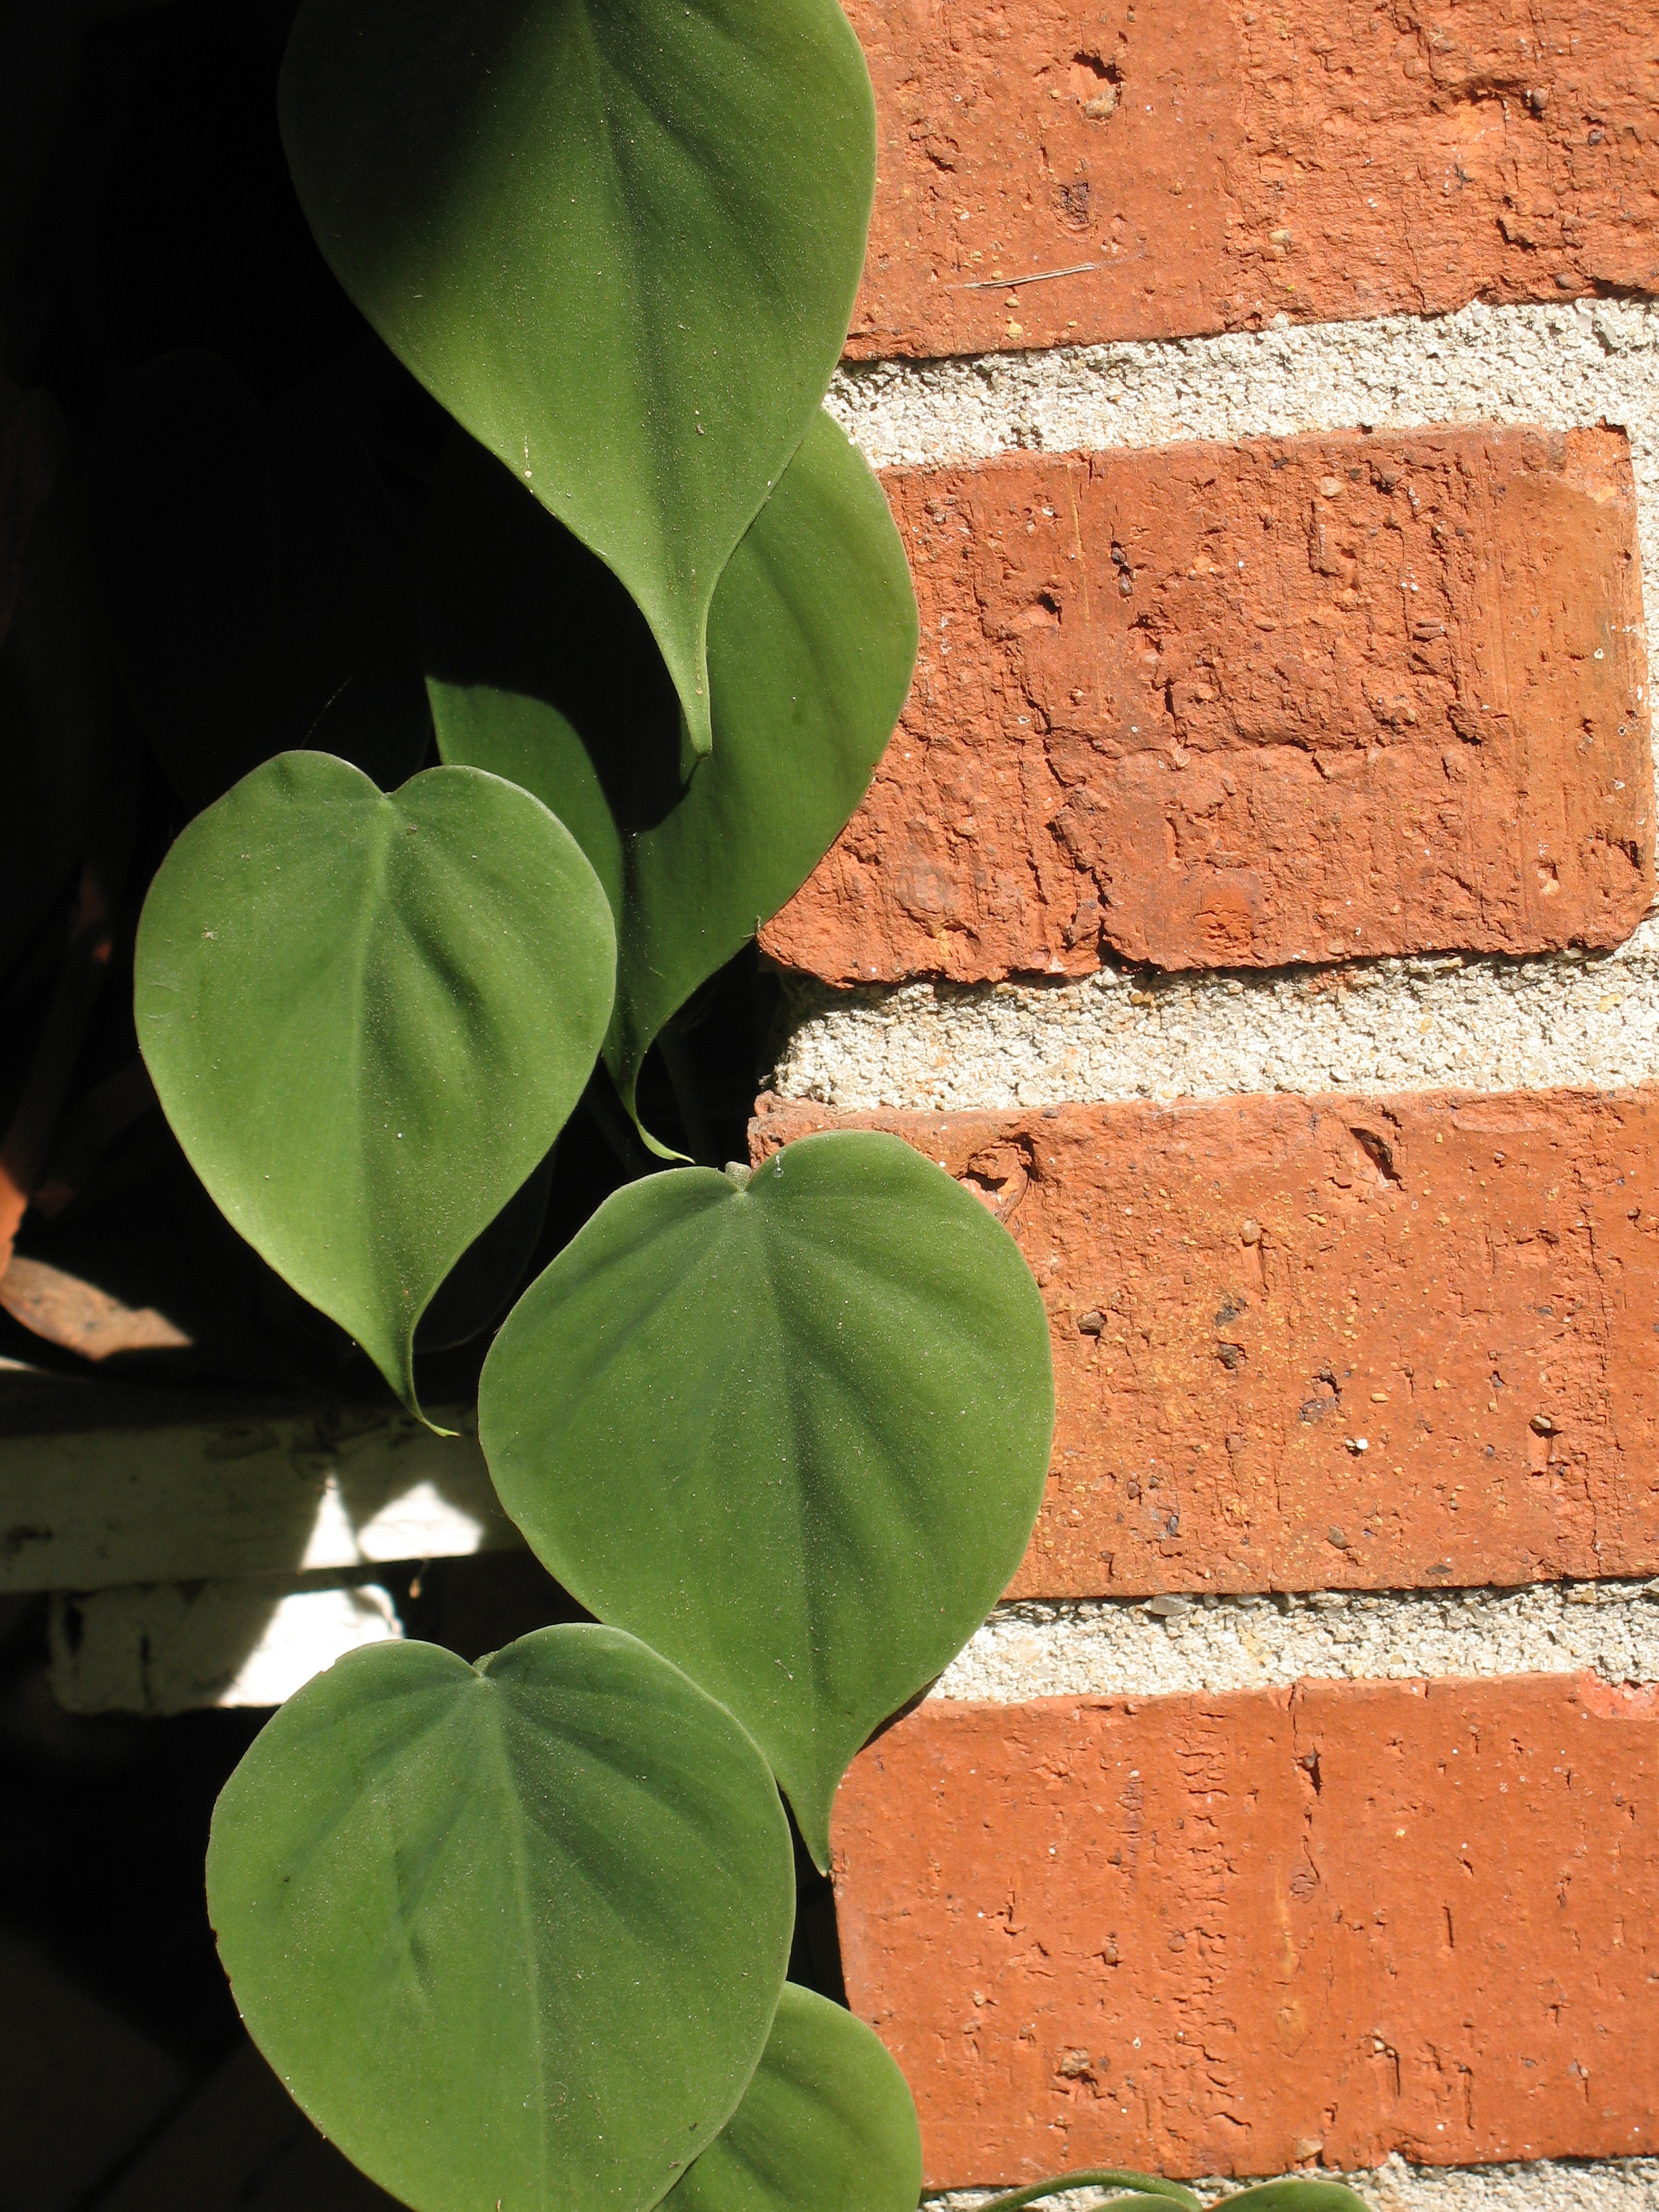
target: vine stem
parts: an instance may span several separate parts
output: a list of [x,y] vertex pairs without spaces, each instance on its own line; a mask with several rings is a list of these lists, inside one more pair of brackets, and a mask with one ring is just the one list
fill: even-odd
[[582,1103],[605,1142],[631,1181],[659,1170],[663,1164],[653,1158],[642,1143],[619,1100],[605,1066],[597,1066],[583,1094]]
[[1173,2203],[1190,2207],[1198,2205],[1199,2200],[1188,2191],[1176,2190],[1158,2178],[1122,2169],[1090,2170],[1058,2176],[1028,2185],[994,2199],[979,2208],[979,2212],[1012,2212],[1042,2197],[1085,2187],[1112,2187],[1165,2197]]

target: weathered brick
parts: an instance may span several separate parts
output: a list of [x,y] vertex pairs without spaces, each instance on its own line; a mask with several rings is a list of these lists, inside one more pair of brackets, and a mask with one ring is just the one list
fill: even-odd
[[865,803],[813,878],[761,936],[773,958],[836,981],[1090,971],[1109,955],[1170,968],[1256,965],[1449,948],[1510,952],[1621,941],[1654,893],[1651,757],[1633,478],[1623,435],[1484,428],[1402,435],[1322,435],[890,472],[885,483],[908,545],[921,607],[922,647],[908,706]]
[[833,1823],[839,1926],[849,1999],[896,2057],[918,2100],[929,2186],[1021,2181],[1067,2169],[1117,2163],[1179,2174],[1276,2172],[1295,2161],[1369,2168],[1392,2153],[1429,2164],[1651,2153],[1659,2101],[1659,1723],[1651,1692],[1612,1691],[1593,1677],[1527,1677],[1476,1682],[1304,1685],[1292,1691],[1015,1706],[927,1702],[862,1753],[840,1789]]
[[754,1157],[816,1127],[892,1128],[977,1191],[1006,1221],[1041,1285],[1053,1332],[1058,1410],[1048,1494],[1013,1595],[1051,1596],[1237,1590],[1449,1587],[1659,1572],[1659,1093],[1557,1092],[1240,1098],[1170,1106],[1126,1103],[991,1115],[835,1116],[811,1105],[776,1106],[751,1126]]
[[924,355],[1199,333],[1255,325],[1282,311],[1298,319],[1454,309],[1473,300],[1532,301],[1659,287],[1659,50],[1652,0],[1607,0],[1587,9],[1560,0],[1433,0],[1404,8],[1368,0],[1310,0],[1294,10],[1231,0],[1107,0],[1085,10],[1068,0],[1021,0],[994,9],[943,8],[934,0],[848,0],[877,88],[881,169],[866,269],[850,342],[855,355]]

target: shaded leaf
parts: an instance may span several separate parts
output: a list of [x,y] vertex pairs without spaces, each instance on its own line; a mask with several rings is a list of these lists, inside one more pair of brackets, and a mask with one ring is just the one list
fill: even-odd
[[973,1196],[895,1137],[845,1133],[809,1137],[775,1155],[747,1185],[702,1169],[665,1172],[616,1192],[522,1297],[493,1344],[481,1378],[480,1437],[501,1499],[545,1565],[592,1612],[646,1638],[736,1712],[770,1759],[817,1865],[828,1865],[830,1802],[845,1765],[876,1726],[948,1664],[1002,1591],[1023,1553],[1044,1486],[1054,1407],[1048,1331],[1040,1295],[1013,1242]]
[[630,1111],[641,1066],[665,1022],[801,885],[858,805],[903,703],[915,654],[917,616],[902,546],[874,475],[832,419],[820,411],[777,487],[733,553],[714,596],[708,629],[715,751],[685,787],[680,784],[676,695],[641,617],[611,574],[471,442],[457,440],[435,485],[422,548],[422,629],[434,723],[444,759],[484,767],[534,791],[573,831],[604,883],[617,926],[617,988],[605,1058]]
[[309,2117],[364,2171],[420,2212],[470,2212],[498,2201],[526,2212],[645,2212],[726,2124],[760,2057],[784,1977],[794,1896],[788,1825],[760,1753],[726,1712],[635,1639],[605,1628],[562,1626],[538,1631],[472,1666],[432,1644],[391,1643],[353,1651],[291,1698],[258,1736],[219,1797],[208,1858],[209,1907],[238,2004],[254,2040]]
[[413,557],[368,453],[328,408],[297,399],[267,411],[217,356],[190,351],[163,356],[126,381],[104,411],[90,470],[94,540],[105,623],[134,714],[177,793],[192,813],[211,802],[255,767],[287,750],[311,746],[349,759],[386,789],[416,770],[431,732],[418,661]]
[[847,2009],[793,1984],[786,1984],[763,2055],[735,2114],[665,2199],[665,2212],[915,2212],[922,2181],[921,2145],[914,2102],[902,2073],[877,2036]]
[[720,571],[812,420],[840,354],[860,273],[874,176],[874,105],[860,49],[836,0],[307,0],[296,21],[279,87],[280,118],[295,186],[320,246],[354,301],[392,349],[450,411],[617,574],[645,613],[672,673],[694,755],[710,750],[704,624]]
[[585,1085],[609,1016],[614,954],[610,915],[598,882],[569,835],[534,797],[478,769],[429,770],[386,798],[357,770],[325,755],[300,752],[261,767],[185,829],[151,884],[137,933],[136,1010],[140,1045],[163,1108],[194,1169],[234,1226],[294,1287],[353,1334],[407,1405],[416,1407],[410,1345],[416,1322],[451,1267],[542,1161]]

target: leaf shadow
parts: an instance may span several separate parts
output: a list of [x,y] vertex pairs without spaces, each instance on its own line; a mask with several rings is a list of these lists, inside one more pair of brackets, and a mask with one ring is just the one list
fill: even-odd
[[429,526],[442,532],[443,592],[422,591],[421,628],[428,678],[459,688],[483,687],[532,700],[554,709],[580,740],[619,830],[636,834],[658,827],[682,799],[679,703],[672,678],[644,617],[617,577],[477,443],[458,431],[440,467]]

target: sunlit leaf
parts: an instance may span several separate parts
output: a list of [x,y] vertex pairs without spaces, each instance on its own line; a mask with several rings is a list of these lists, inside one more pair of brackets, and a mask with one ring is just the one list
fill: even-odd
[[799,887],[857,806],[903,703],[916,647],[916,613],[902,543],[874,476],[832,419],[822,412],[722,575],[708,621],[715,751],[682,787],[674,690],[642,618],[611,574],[470,441],[458,439],[434,489],[422,549],[422,641],[442,757],[489,769],[535,791],[574,832],[605,884],[618,929],[617,991],[605,1057],[630,1110],[641,1064],[666,1021]]
[[735,2114],[665,2200],[665,2212],[915,2212],[922,2180],[921,2146],[915,2106],[903,2075],[877,2036],[845,2008],[794,1984],[786,1984],[763,2058]]
[[454,1262],[514,1196],[546,1153],[583,1089],[610,1014],[615,943],[605,896],[574,842],[538,800],[514,786],[470,768],[432,769],[385,798],[361,772],[329,756],[292,752],[254,772],[185,829],[151,884],[137,935],[136,1007],[139,1042],[164,1110],[197,1173],[231,1224],[292,1286],[351,1333],[408,1405],[416,1405],[410,1340],[420,1316]]
[[830,1802],[846,1764],[877,1725],[944,1668],[981,1620],[1018,1564],[1042,1495],[1054,1412],[1049,1337],[1041,1297],[1012,1240],[972,1195],[895,1137],[844,1132],[808,1138],[778,1152],[748,1183],[692,1168],[655,1176],[617,1191],[523,1296],[493,1345],[481,1379],[480,1437],[501,1501],[549,1570],[593,1613],[648,1639],[734,1711],[770,1758],[817,1864],[827,1865]]
[[431,733],[416,643],[413,556],[368,453],[326,406],[298,399],[267,411],[217,356],[193,350],[161,357],[123,384],[105,411],[88,472],[103,620],[135,714],[173,786],[191,812],[212,802],[252,768],[286,750],[311,746],[348,758],[387,789],[416,770]]
[[793,1906],[793,1848],[774,1784],[757,1750],[726,1712],[631,1637],[586,1626],[540,1630],[473,1666],[430,1644],[392,1643],[356,1650],[306,1686],[266,1725],[220,1796],[208,1859],[209,1907],[238,2005],[256,2043],[311,2119],[362,2169],[419,2212],[469,2212],[500,2203],[520,2212],[646,2212],[716,2135],[736,2107],[764,2045],[784,1975]]
[[1292,2176],[1255,2185],[1225,2199],[1227,2212],[1239,2207],[1239,2212],[1370,2212],[1364,2199],[1344,2184],[1322,2178]]
[[644,611],[672,672],[696,755],[710,749],[704,624],[725,562],[811,423],[839,356],[862,265],[875,163],[873,99],[860,47],[836,0],[306,0],[295,25],[278,96],[283,137],[297,191],[322,251],[369,322],[440,401],[617,574]]

